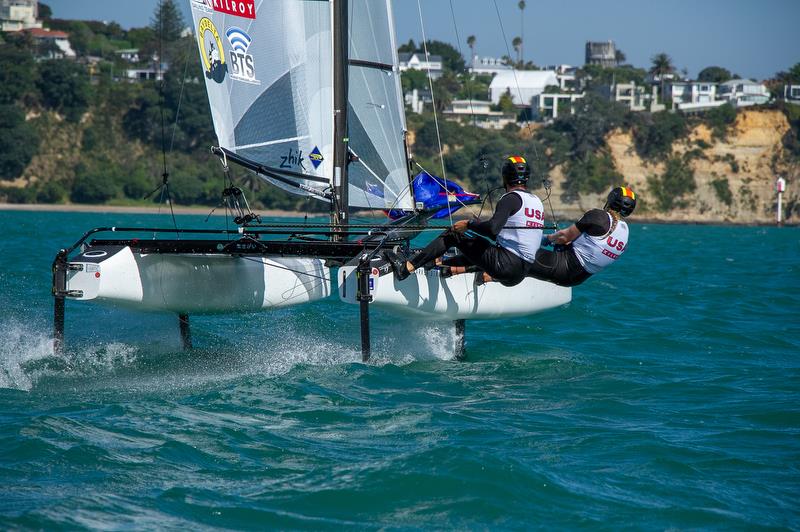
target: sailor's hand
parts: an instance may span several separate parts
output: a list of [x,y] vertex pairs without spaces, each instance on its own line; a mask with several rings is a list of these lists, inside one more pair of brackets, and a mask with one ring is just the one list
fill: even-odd
[[464,233],[468,228],[468,220],[459,220],[453,224],[453,230],[458,233]]

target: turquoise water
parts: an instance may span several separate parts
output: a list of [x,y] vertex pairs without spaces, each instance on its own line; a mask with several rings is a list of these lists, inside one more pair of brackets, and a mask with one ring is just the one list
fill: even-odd
[[[800,507],[800,232],[794,228],[633,225],[630,249],[618,264],[575,290],[571,305],[528,318],[467,323],[468,363],[452,362],[452,329],[373,312],[375,364],[360,364],[357,308],[331,301],[268,313],[193,318],[195,350],[182,353],[175,316],[141,314],[74,302],[67,305],[67,354],[54,358],[49,341],[52,315],[49,267],[55,252],[95,225],[170,224],[164,216],[0,212],[3,263],[0,285],[0,527],[46,529],[63,527],[150,529],[527,528],[799,528]],[[203,218],[179,217],[179,224],[201,223]]]

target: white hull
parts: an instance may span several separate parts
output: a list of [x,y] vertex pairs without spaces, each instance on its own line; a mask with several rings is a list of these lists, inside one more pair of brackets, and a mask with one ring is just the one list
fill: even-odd
[[[471,273],[442,278],[438,270],[417,269],[404,281],[397,281],[386,262],[374,258],[370,278],[370,292],[373,298],[371,305],[383,308],[394,313],[432,320],[489,319],[505,318],[532,314],[563,305],[571,301],[572,289],[528,277],[521,283],[513,287],[507,287],[497,282],[475,285],[475,274]],[[357,282],[355,265],[350,264],[341,268],[337,274],[340,299],[348,303],[357,304],[356,294]]]
[[143,254],[125,246],[102,246],[91,248],[71,260],[67,276],[66,289],[73,294],[70,298],[77,300],[96,300],[138,309],[172,311],[180,313],[217,313],[258,310],[296,305],[328,297],[331,293],[330,271],[319,258],[246,257],[223,254]]

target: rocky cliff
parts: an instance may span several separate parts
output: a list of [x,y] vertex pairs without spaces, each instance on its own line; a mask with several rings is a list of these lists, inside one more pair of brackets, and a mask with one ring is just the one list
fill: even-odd
[[[695,189],[688,192],[667,211],[654,202],[654,182],[666,172],[666,159],[654,162],[642,160],[636,153],[631,132],[614,130],[605,139],[617,170],[624,176],[626,183],[636,191],[639,204],[635,217],[670,222],[741,223],[770,223],[775,221],[777,198],[774,182],[779,175],[787,180],[787,190],[783,197],[784,213],[786,223],[800,223],[800,164],[784,153],[784,139],[791,129],[784,112],[766,109],[741,111],[723,139],[716,138],[708,127],[702,124],[694,127],[685,139],[672,145],[672,158],[682,161],[687,174],[693,174]],[[563,203],[559,197],[563,191],[564,177],[559,167],[550,173],[554,184],[552,198],[554,208],[568,216],[574,216],[580,211],[603,203],[602,195],[582,195],[577,205]]]

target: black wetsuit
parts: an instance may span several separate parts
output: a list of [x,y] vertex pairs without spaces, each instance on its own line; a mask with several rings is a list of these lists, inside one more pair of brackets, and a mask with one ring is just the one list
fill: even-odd
[[[543,248],[537,251],[535,263],[528,264],[527,276],[552,282],[562,286],[575,286],[582,283],[592,275],[583,268],[570,243],[553,251]],[[602,209],[592,209],[584,214],[575,225],[582,233],[586,233],[592,236],[602,236],[609,232],[610,228],[609,215]]]
[[[473,265],[491,275],[493,279],[507,286],[514,286],[524,279],[528,263],[510,251],[490,242],[484,238],[469,236],[447,229],[409,261],[417,268],[441,256],[451,247],[456,247],[463,255],[447,261],[446,264],[463,266]],[[498,203],[491,219],[479,222],[469,221],[468,229],[482,236],[495,239],[511,216],[524,206],[519,194],[506,194]]]

